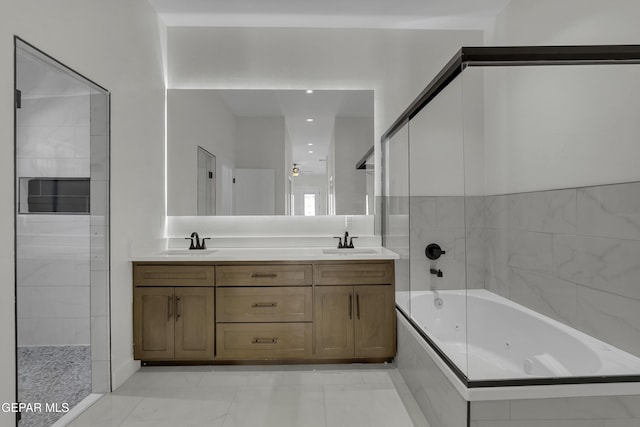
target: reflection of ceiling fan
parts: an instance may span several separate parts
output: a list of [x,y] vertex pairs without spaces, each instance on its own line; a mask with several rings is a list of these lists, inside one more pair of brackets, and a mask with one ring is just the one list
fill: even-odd
[[309,170],[304,170],[300,168],[301,163],[293,163],[292,174],[294,177],[298,176],[301,174],[307,174],[312,172]]

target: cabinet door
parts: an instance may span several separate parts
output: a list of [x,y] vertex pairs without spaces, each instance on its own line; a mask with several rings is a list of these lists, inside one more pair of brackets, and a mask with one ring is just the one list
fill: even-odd
[[389,358],[395,356],[396,341],[395,332],[395,318],[393,285],[374,285],[372,286],[355,286],[355,357],[362,357]]
[[317,286],[314,291],[314,311],[315,345],[316,356],[322,358],[349,358],[354,356],[353,301],[353,286]]
[[134,343],[135,347],[134,358],[142,360],[152,360],[157,359],[162,360],[173,359],[174,355],[174,295],[173,288],[150,287],[146,288],[134,288]]
[[184,288],[175,288],[175,360],[211,360],[214,356],[214,332],[215,328],[214,311],[214,288],[182,287]]

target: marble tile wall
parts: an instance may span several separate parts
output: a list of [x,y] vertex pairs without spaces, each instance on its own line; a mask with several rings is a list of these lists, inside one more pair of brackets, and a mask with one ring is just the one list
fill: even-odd
[[640,182],[485,197],[485,282],[488,289],[640,357],[640,236]]
[[617,396],[613,397],[583,397],[567,398],[511,400],[482,402],[471,402],[471,427],[637,427],[640,423],[640,396]]
[[[395,263],[395,286],[399,296],[395,301],[408,313],[410,309],[408,299],[406,295],[411,289],[410,274],[410,257],[409,247],[410,243],[409,214],[409,197],[385,197],[383,201],[385,210],[384,223],[384,228],[383,245],[390,250],[398,254],[399,256]],[[400,295],[405,295],[404,297],[400,297]]]
[[[484,225],[484,202],[483,197],[441,196],[439,197],[411,197],[409,201],[410,270],[411,290],[484,288],[484,252],[483,247]],[[438,243],[446,253],[437,260],[429,260],[425,254],[425,247],[431,243]],[[438,277],[430,273],[431,268],[443,271],[443,277]]]

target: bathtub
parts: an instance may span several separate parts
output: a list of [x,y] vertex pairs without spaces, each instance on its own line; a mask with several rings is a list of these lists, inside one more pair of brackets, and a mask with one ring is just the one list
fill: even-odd
[[595,377],[600,381],[603,377],[640,375],[640,359],[628,353],[561,323],[484,289],[474,290],[427,291],[412,292],[410,301],[411,317],[414,324],[421,328],[430,340],[471,383],[476,381],[525,380],[536,378],[554,378]]

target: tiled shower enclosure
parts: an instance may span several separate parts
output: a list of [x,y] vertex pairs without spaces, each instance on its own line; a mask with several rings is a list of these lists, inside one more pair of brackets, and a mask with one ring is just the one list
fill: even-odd
[[[85,79],[16,37],[16,86],[19,102],[16,106],[16,265],[17,325],[19,402],[30,398],[62,403],[67,399],[76,400],[92,393],[110,392],[109,319],[109,95],[104,89]],[[48,384],[39,384],[37,371],[43,363],[49,364],[46,372],[54,371],[57,359],[78,370],[75,374],[65,377],[64,381],[80,381],[80,386],[69,383],[58,384],[55,376],[42,379]],[[52,395],[42,395],[42,391],[48,389]]]

